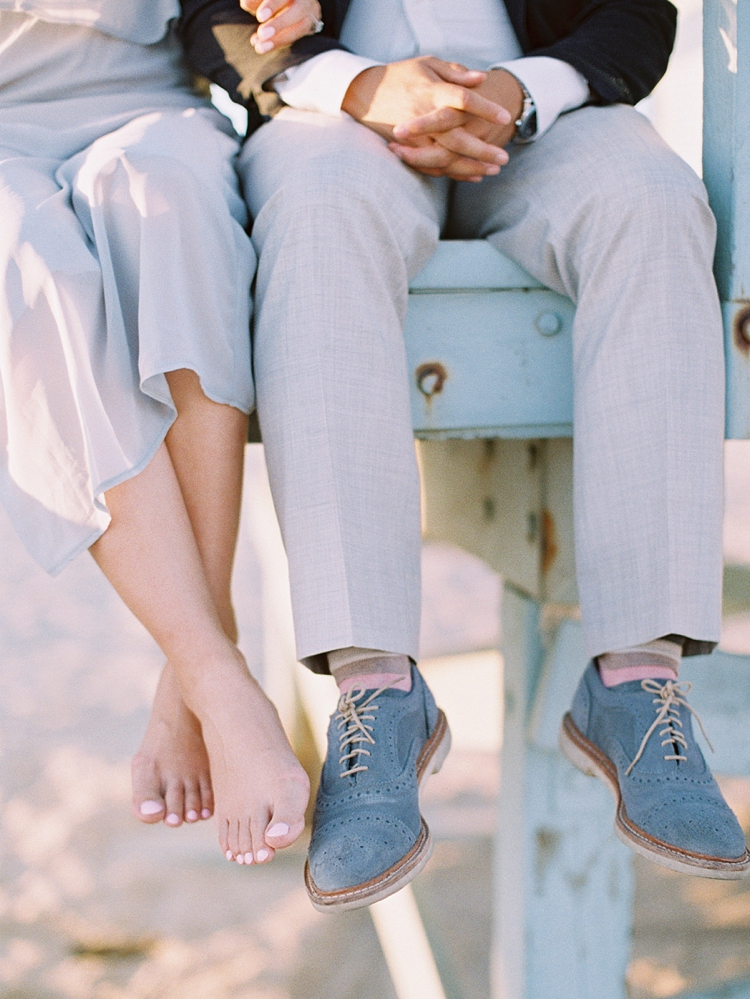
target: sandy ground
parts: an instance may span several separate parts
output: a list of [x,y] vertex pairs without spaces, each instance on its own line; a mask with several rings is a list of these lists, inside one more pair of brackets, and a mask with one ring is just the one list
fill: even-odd
[[[121,604],[88,557],[82,557],[53,582],[24,553],[4,516],[0,516],[0,683],[0,799],[3,805],[0,850],[0,995],[7,999],[392,999],[394,993],[371,920],[365,911],[335,918],[318,915],[309,907],[302,884],[304,842],[264,869],[242,869],[226,863],[218,851],[211,822],[180,830],[141,826],[129,813],[128,759],[140,740],[160,664],[158,649]],[[486,656],[452,655],[498,642],[499,579],[476,560],[448,547],[426,548],[423,648],[431,681],[454,714],[457,748],[429,789],[428,819],[438,839],[435,857],[414,888],[449,999],[486,999],[488,987],[491,840],[498,775],[499,687],[497,663]],[[742,886],[692,880],[639,863],[633,960],[629,975],[632,999],[662,997],[750,972],[750,892]],[[727,554],[733,562],[750,562],[750,444],[728,446]],[[262,617],[258,604],[259,569],[244,531],[235,589],[246,650],[255,669],[261,666]],[[750,629],[743,622],[741,585],[729,623],[737,651],[750,651]],[[735,780],[728,789],[745,817],[750,814],[747,783]],[[252,490],[262,474],[260,449],[249,448],[248,485]],[[492,709],[476,711],[477,700],[460,694],[467,677]]]

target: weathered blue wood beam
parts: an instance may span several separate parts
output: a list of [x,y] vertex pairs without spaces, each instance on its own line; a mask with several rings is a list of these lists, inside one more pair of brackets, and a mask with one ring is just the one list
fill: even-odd
[[412,417],[416,435],[423,439],[475,438],[539,438],[572,436],[573,406],[572,361],[572,328],[574,309],[572,302],[548,289],[485,241],[442,241],[435,255],[411,284],[405,335],[411,390]]
[[696,993],[692,992],[688,994],[684,994],[674,997],[674,999],[750,999],[750,980],[745,979],[741,981],[725,984],[714,990]]
[[718,223],[718,240],[715,270],[723,307],[727,352],[727,437],[750,438],[750,4],[733,0],[704,0],[704,178]]

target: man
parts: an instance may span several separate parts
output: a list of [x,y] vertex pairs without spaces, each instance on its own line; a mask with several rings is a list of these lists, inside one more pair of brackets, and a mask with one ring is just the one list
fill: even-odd
[[409,280],[433,254],[439,238],[485,238],[545,284],[577,303],[574,333],[576,553],[583,624],[591,659],[560,737],[575,765],[609,782],[618,796],[617,831],[634,849],[667,866],[705,876],[740,878],[750,867],[744,837],[695,744],[684,687],[677,685],[680,656],[711,650],[720,627],[723,394],[721,319],[711,272],[715,227],[701,183],[631,106],[648,94],[666,69],[675,31],[675,10],[667,0],[333,0],[323,4],[324,33],[269,52],[274,37],[227,0],[183,0],[182,36],[193,65],[247,105],[253,126],[272,115],[247,141],[239,163],[259,257],[254,345],[258,406],[271,483],[289,558],[299,656],[313,671],[334,673],[343,696],[330,730],[306,875],[313,904],[324,910],[367,904],[396,890],[420,869],[430,852],[429,834],[419,816],[418,786],[447,753],[448,730],[416,668],[419,606],[419,499],[402,334]]

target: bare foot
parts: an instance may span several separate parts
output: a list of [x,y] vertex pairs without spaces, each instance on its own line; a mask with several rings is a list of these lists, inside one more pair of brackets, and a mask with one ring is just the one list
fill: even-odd
[[198,720],[184,702],[173,670],[167,662],[160,678],[150,719],[142,744],[132,763],[133,811],[140,820],[146,823],[164,822],[173,827],[207,818],[213,814],[213,798],[208,757]]
[[185,689],[185,699],[199,717],[209,757],[216,802],[215,812],[221,848],[227,858],[242,864],[263,863],[272,859],[276,849],[288,846],[302,833],[310,789],[308,778],[289,745],[275,708],[250,674],[240,654],[236,652],[236,658],[204,672],[190,693]]

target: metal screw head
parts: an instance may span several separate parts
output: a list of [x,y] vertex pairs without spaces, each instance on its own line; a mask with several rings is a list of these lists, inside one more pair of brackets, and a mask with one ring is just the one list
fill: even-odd
[[555,312],[545,312],[538,316],[536,322],[536,326],[539,332],[545,336],[552,336],[560,332],[562,328],[562,320]]

